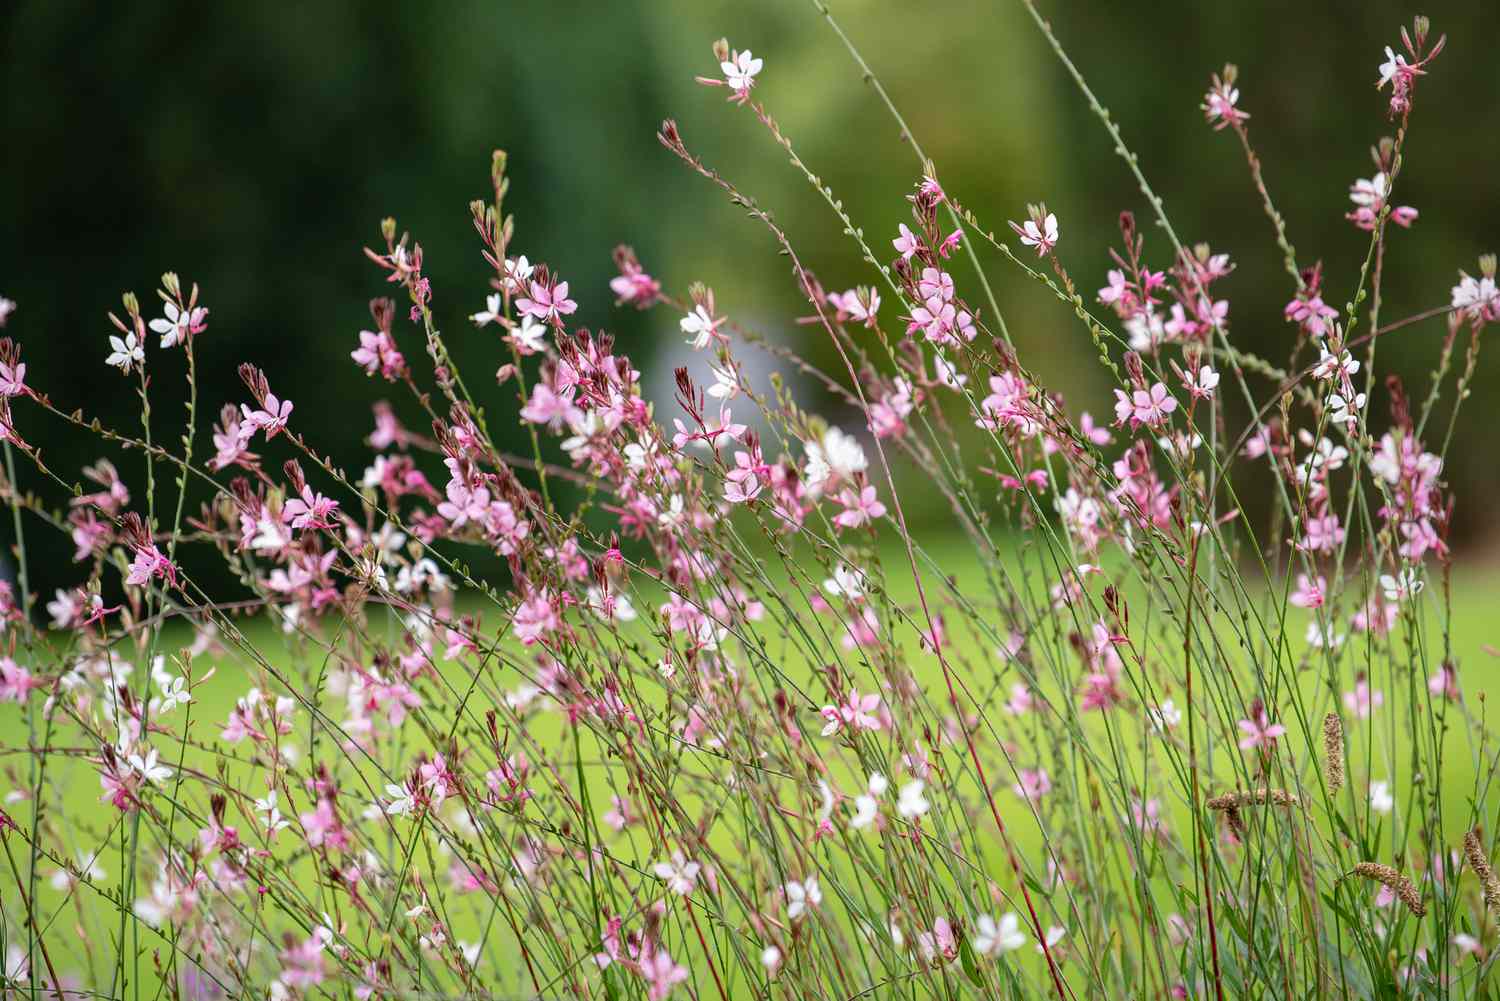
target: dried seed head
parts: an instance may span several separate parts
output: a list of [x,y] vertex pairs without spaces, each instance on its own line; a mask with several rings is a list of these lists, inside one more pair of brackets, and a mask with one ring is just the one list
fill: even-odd
[[1223,810],[1223,814],[1230,829],[1234,836],[1240,839],[1244,839],[1248,832],[1237,808],[1231,806]]
[[1391,866],[1373,862],[1360,862],[1354,866],[1352,873],[1373,881],[1378,882],[1392,890],[1395,894],[1414,916],[1421,917],[1425,915],[1425,908],[1418,889],[1410,879]]
[[1222,812],[1231,812],[1247,806],[1256,806],[1273,805],[1285,807],[1299,805],[1299,800],[1296,795],[1282,790],[1263,787],[1246,791],[1237,791],[1210,798],[1206,804],[1209,809]]
[[1341,717],[1336,713],[1330,712],[1325,716],[1323,724],[1324,748],[1324,774],[1327,790],[1332,794],[1343,787],[1345,778],[1344,757],[1344,737]]
[[1494,914],[1500,915],[1500,879],[1495,874],[1485,853],[1480,833],[1477,828],[1466,833],[1463,838],[1464,853],[1469,864],[1480,880],[1486,906]]

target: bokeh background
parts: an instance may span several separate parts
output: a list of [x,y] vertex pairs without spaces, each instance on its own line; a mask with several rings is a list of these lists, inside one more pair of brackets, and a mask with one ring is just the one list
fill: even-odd
[[[201,284],[211,324],[199,347],[206,417],[244,396],[234,365],[254,359],[322,447],[351,469],[362,468],[375,386],[347,358],[382,279],[360,253],[389,213],[424,244],[438,312],[460,363],[487,375],[498,364],[492,330],[476,334],[464,318],[482,305],[487,275],[465,206],[485,193],[490,149],[510,151],[518,249],[570,279],[583,324],[610,328],[644,369],[666,372],[686,356],[672,315],[611,308],[612,246],[627,241],[668,288],[704,280],[734,318],[819,356],[818,340],[793,321],[806,310],[765,233],[657,145],[655,128],[670,115],[696,150],[778,215],[809,264],[831,289],[871,280],[836,221],[748,114],[692,80],[715,69],[708,46],[720,35],[766,59],[757,94],[879,245],[901,220],[918,164],[837,39],[806,0],[390,4],[10,1],[1,12],[0,292],[21,304],[6,332],[22,341],[31,383],[118,426],[135,421],[136,399],[116,371],[105,366],[107,311],[131,288],[147,302],[163,269]],[[1233,254],[1239,269],[1226,283],[1234,337],[1272,358],[1284,358],[1293,334],[1279,313],[1291,290],[1234,138],[1208,130],[1197,107],[1211,72],[1236,61],[1254,139],[1302,260],[1325,260],[1331,302],[1348,295],[1368,239],[1345,221],[1348,184],[1373,172],[1368,148],[1391,129],[1374,86],[1383,49],[1418,9],[1388,0],[1350,4],[1044,3],[1043,10],[1134,146],[1182,235]],[[831,7],[903,111],[948,186],[996,230],[1042,199],[1062,218],[1061,256],[1087,290],[1102,285],[1119,210],[1146,208],[1098,124],[1017,2],[830,0]],[[1422,81],[1399,201],[1421,209],[1415,229],[1396,233],[1387,260],[1387,318],[1443,303],[1459,269],[1500,244],[1500,111],[1494,71],[1499,31],[1489,3],[1426,10],[1451,41],[1434,74]],[[1078,407],[1108,413],[1109,400],[1082,333],[1037,287],[985,254],[1005,315],[1027,361]],[[1491,424],[1500,384],[1500,355],[1482,359],[1472,409],[1457,431],[1450,466],[1465,544],[1482,548],[1495,533],[1500,472]],[[1423,392],[1443,332],[1440,320],[1382,343],[1382,360]],[[57,469],[73,475],[98,447],[23,409],[20,427]],[[176,361],[160,359],[152,401],[173,441],[184,388]],[[37,587],[72,584],[66,539],[35,539]],[[1166,243],[1148,230],[1148,247],[1166,264]],[[511,392],[489,393],[502,412]]]

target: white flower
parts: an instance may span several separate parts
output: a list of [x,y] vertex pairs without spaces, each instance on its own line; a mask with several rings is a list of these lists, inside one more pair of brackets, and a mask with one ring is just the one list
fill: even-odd
[[1391,82],[1397,74],[1406,64],[1404,56],[1395,54],[1391,46],[1385,46],[1386,61],[1380,64],[1379,70],[1380,76],[1376,87],[1382,87]]
[[949,388],[958,390],[968,383],[968,377],[960,373],[955,365],[951,363],[940,354],[934,356],[934,367],[936,380]]
[[174,302],[167,301],[163,303],[164,318],[152,319],[149,324],[151,330],[161,335],[160,347],[169,348],[185,339],[191,316],[190,312],[182,312]]
[[257,531],[250,541],[250,549],[266,552],[279,552],[291,544],[290,530],[280,520],[273,518],[267,513],[262,513],[257,523]]
[[411,791],[404,784],[388,783],[385,787],[386,794],[390,797],[390,802],[383,806],[376,804],[377,809],[388,815],[395,816],[409,816],[415,808],[415,802]]
[[680,328],[683,333],[689,335],[688,343],[698,350],[706,347],[717,332],[718,321],[714,320],[704,306],[699,304],[680,321]]
[[787,904],[788,918],[793,921],[799,920],[810,908],[814,908],[821,904],[822,899],[820,887],[815,877],[810,877],[803,882],[789,881],[784,887]]
[[904,818],[909,819],[917,818],[927,813],[931,805],[924,797],[925,783],[921,780],[913,780],[902,787],[899,793],[897,806],[899,814]]
[[625,446],[623,451],[628,467],[635,471],[642,471],[646,469],[648,462],[652,455],[654,447],[652,443],[646,442],[631,442]]
[[706,390],[708,396],[725,400],[734,398],[739,393],[738,374],[731,368],[722,368],[711,364],[710,368],[715,380],[714,384]]
[[803,479],[809,489],[815,490],[821,488],[831,474],[831,469],[825,459],[819,446],[810,443],[807,447],[807,456]]
[[134,366],[144,364],[144,353],[143,346],[134,333],[129,332],[124,339],[114,335],[108,337],[113,352],[106,357],[106,364],[120,368],[127,375]]
[[157,680],[161,691],[161,700],[160,709],[162,713],[170,712],[179,705],[186,705],[194,701],[186,688],[185,678],[181,677],[171,677]]
[[763,60],[753,57],[750,49],[736,54],[732,60],[721,61],[721,69],[725,75],[725,81],[731,90],[741,94],[748,93],[754,83],[754,77],[762,70]]
[[1019,919],[1014,912],[1006,912],[997,923],[990,915],[980,915],[977,920],[977,929],[973,941],[974,951],[979,955],[993,957],[1022,948],[1027,940],[1027,936],[1021,931]]
[[1020,242],[1025,246],[1037,248],[1039,256],[1045,256],[1059,240],[1058,222],[1055,213],[1047,213],[1040,227],[1035,219],[1028,219],[1020,228]]
[[836,428],[830,428],[823,438],[823,448],[828,461],[833,471],[847,478],[865,470],[868,464],[866,455],[858,440]]
[[864,572],[840,563],[834,570],[834,576],[824,581],[823,587],[831,596],[846,598],[855,602],[864,596],[866,580]]
[[1212,398],[1213,393],[1219,384],[1221,378],[1220,374],[1209,365],[1202,365],[1197,371],[1195,380],[1190,383],[1188,388],[1193,395],[1205,398]]
[[1316,378],[1326,380],[1341,374],[1350,378],[1360,370],[1360,362],[1352,358],[1352,353],[1346,350],[1337,355],[1331,353],[1324,348],[1320,346],[1320,361],[1312,373]]
[[[99,866],[97,861],[99,853],[91,854],[81,851],[77,855],[77,871],[85,878],[96,883],[107,878],[105,870]],[[66,869],[58,869],[50,878],[50,885],[59,892],[66,892],[74,884],[74,875]]]
[[1129,347],[1133,350],[1140,352],[1149,350],[1160,344],[1165,337],[1165,323],[1160,315],[1148,309],[1144,314],[1137,314],[1124,321],[1124,327],[1130,338]]
[[687,896],[693,889],[701,869],[700,863],[688,861],[681,850],[675,850],[670,862],[657,863],[654,867],[655,873],[667,883],[667,889],[680,896]]
[[762,951],[761,961],[768,974],[773,976],[779,969],[783,960],[783,955],[780,949],[773,945],[769,945]]
[[470,316],[471,321],[479,326],[484,326],[498,319],[502,313],[502,297],[500,293],[495,293],[486,297],[486,308]]
[[637,613],[628,595],[618,590],[608,593],[598,585],[591,585],[587,592],[587,607],[600,619],[607,622],[613,620],[625,622],[634,621],[637,617]]
[[1397,575],[1381,575],[1379,579],[1387,600],[1393,602],[1401,602],[1421,592],[1425,584],[1416,568],[1406,568]]
[[1358,412],[1363,409],[1367,401],[1366,393],[1358,393],[1351,401],[1338,393],[1332,393],[1329,398],[1329,421],[1344,423],[1352,429],[1358,422]]
[[1174,729],[1181,723],[1181,713],[1171,699],[1166,699],[1158,706],[1150,711],[1152,726],[1158,733],[1165,734],[1167,730]]
[[826,824],[830,817],[835,803],[834,795],[831,788],[826,781],[820,779],[817,783],[821,802],[821,806],[817,815],[820,826]]
[[507,339],[522,355],[531,355],[543,351],[545,347],[545,339],[549,328],[528,313],[522,320],[520,326],[512,330]]
[[1350,199],[1356,206],[1364,208],[1373,208],[1383,202],[1389,191],[1389,180],[1385,172],[1379,172],[1369,180],[1357,179],[1350,189]]
[[1313,451],[1311,451],[1300,466],[1301,479],[1304,484],[1310,483],[1318,471],[1335,471],[1342,468],[1349,454],[1346,448],[1336,445],[1329,439],[1325,437],[1319,439]]
[[1389,814],[1394,806],[1394,801],[1390,791],[1389,783],[1384,781],[1372,781],[1369,786],[1369,800],[1371,808],[1374,812],[1382,814]]
[[1482,277],[1478,280],[1461,272],[1460,284],[1453,287],[1451,304],[1457,310],[1461,310],[1473,317],[1481,316],[1486,306],[1500,299],[1500,288],[1493,277]]
[[1306,641],[1311,647],[1319,649],[1325,648],[1334,649],[1341,647],[1346,638],[1345,634],[1337,633],[1334,626],[1330,624],[1326,629],[1315,620],[1309,622],[1306,632]]
[[878,812],[878,798],[884,794],[888,787],[887,779],[881,773],[872,773],[868,778],[867,792],[857,797],[855,801],[856,812],[849,822],[849,826],[854,829],[862,829],[872,824]]
[[666,509],[658,513],[657,520],[659,525],[664,528],[671,529],[679,526],[684,523],[685,517],[684,501],[681,495],[674,494],[670,499]]
[[532,276],[534,269],[524,254],[514,259],[507,259],[505,266],[505,282],[513,293],[526,291],[526,283]]
[[171,769],[158,763],[158,753],[155,748],[149,748],[144,758],[138,753],[129,755],[128,763],[132,769],[139,773],[148,783],[159,784],[171,777],[172,773]]
[[273,837],[281,830],[291,825],[289,820],[284,820],[277,805],[277,791],[273,789],[268,792],[266,797],[255,800],[254,808],[257,813],[265,815],[265,825],[268,835]]
[[[1046,948],[1050,948],[1055,945],[1063,938],[1066,933],[1066,929],[1060,926],[1050,926],[1046,934],[1045,940]],[[1038,943],[1035,948],[1038,953],[1043,953],[1044,951],[1042,944]]]
[[18,985],[27,983],[29,979],[30,963],[27,952],[12,942],[7,946],[3,970],[0,971],[9,983]]

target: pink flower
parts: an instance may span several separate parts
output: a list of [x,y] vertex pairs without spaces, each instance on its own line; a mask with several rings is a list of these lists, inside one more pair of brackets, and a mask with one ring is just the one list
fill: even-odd
[[904,260],[909,260],[921,247],[921,240],[910,230],[906,224],[902,223],[898,225],[899,237],[892,241],[894,249],[901,255]]
[[1258,747],[1273,748],[1277,738],[1285,734],[1286,728],[1278,723],[1271,723],[1264,705],[1257,699],[1253,704],[1249,719],[1243,719],[1238,722],[1238,726],[1247,735],[1238,742],[1241,749],[1250,749]]
[[845,509],[833,519],[836,525],[846,528],[856,528],[886,515],[886,507],[878,500],[875,486],[867,485],[857,493],[851,488],[843,489],[837,500]]
[[1087,440],[1096,446],[1104,446],[1112,443],[1114,439],[1110,431],[1105,427],[1096,425],[1089,412],[1082,412],[1079,423],[1079,432]]
[[1381,691],[1371,689],[1366,679],[1361,676],[1357,681],[1353,690],[1343,694],[1343,702],[1347,710],[1358,719],[1367,719],[1374,708],[1378,708],[1383,705],[1384,697]]
[[1455,701],[1459,698],[1460,692],[1457,682],[1456,670],[1450,662],[1444,662],[1428,680],[1428,690],[1435,697]]
[[1127,298],[1130,293],[1130,287],[1122,270],[1112,269],[1107,272],[1107,280],[1109,284],[1098,291],[1098,300],[1103,304],[1112,305]]
[[154,578],[164,578],[176,584],[176,568],[154,544],[136,547],[125,583],[132,586],[145,586]]
[[639,309],[645,309],[659,299],[661,291],[659,283],[643,269],[631,248],[621,245],[615,249],[615,259],[621,273],[610,281],[611,290],[617,295],[616,305],[633,304]]
[[921,932],[918,936],[918,946],[924,960],[930,965],[937,965],[941,962],[951,961],[958,956],[958,944],[952,925],[946,917],[938,917],[931,932]]
[[616,831],[622,831],[635,819],[630,802],[627,798],[612,794],[611,798],[612,808],[603,815],[603,821]]
[[680,849],[673,852],[670,862],[656,863],[653,872],[666,882],[667,889],[680,896],[685,896],[691,893],[695,886],[702,867],[699,863],[688,860]]
[[552,599],[546,589],[534,593],[517,607],[513,617],[512,624],[515,633],[524,645],[530,646],[536,644],[549,633],[558,629],[561,623]]
[[490,500],[489,491],[482,486],[472,489],[460,479],[455,478],[450,480],[446,488],[447,500],[438,504],[438,513],[456,529],[470,522],[481,523],[489,512]]
[[1055,214],[1032,210],[1032,217],[1023,224],[1019,225],[1012,220],[1009,224],[1019,237],[1023,245],[1036,248],[1039,257],[1045,256],[1052,251],[1059,239],[1058,222]]
[[1321,607],[1324,603],[1326,580],[1320,576],[1314,579],[1305,574],[1299,574],[1297,588],[1289,597],[1289,602],[1298,607],[1310,609]]
[[30,690],[45,686],[45,681],[32,675],[27,669],[17,665],[11,657],[0,657],[0,702],[9,701],[20,703],[26,701]]
[[1029,689],[1023,684],[1018,682],[1012,684],[1010,697],[1006,703],[1005,708],[1010,715],[1017,716],[1023,715],[1031,711],[1034,706],[1034,699]]
[[530,281],[530,297],[519,298],[515,305],[522,315],[534,316],[540,321],[562,325],[562,317],[576,311],[577,303],[567,297],[568,283],[564,281],[550,287],[535,281]]
[[[1390,177],[1382,170],[1369,180],[1357,179],[1350,189],[1350,198],[1356,207],[1345,216],[1359,228],[1368,231],[1373,231],[1380,221],[1381,214],[1386,207],[1390,188]],[[1408,229],[1417,218],[1419,211],[1409,206],[1393,207],[1389,220]]]
[[688,979],[689,974],[686,968],[674,962],[662,948],[655,946],[645,952],[640,962],[641,975],[650,985],[648,995],[649,1001],[664,1001],[672,992],[676,985]]
[[763,487],[761,475],[769,470],[756,454],[741,450],[735,454],[735,468],[726,473],[725,499],[731,503],[747,503],[759,495]]
[[836,307],[840,323],[847,317],[872,329],[876,324],[876,316],[882,299],[875,287],[849,289],[844,294],[832,293],[828,294],[828,301]]
[[26,367],[24,363],[17,362],[14,366],[4,361],[0,361],[0,396],[9,397],[24,395],[30,391],[24,382]]
[[1323,337],[1330,331],[1338,316],[1338,311],[1326,304],[1320,296],[1314,294],[1305,298],[1295,298],[1286,305],[1284,314],[1288,321],[1297,323],[1312,337]]
[[1132,816],[1138,829],[1144,833],[1160,837],[1166,834],[1165,822],[1160,818],[1160,801],[1156,799],[1151,799],[1146,801],[1134,800],[1131,805]]
[[924,300],[929,301],[936,298],[943,302],[951,301],[954,296],[954,282],[952,276],[936,268],[929,267],[924,269],[918,283],[918,290]]
[[571,397],[572,389],[566,395],[556,392],[552,386],[545,382],[539,381],[533,386],[527,403],[520,413],[521,417],[531,423],[547,425],[554,430],[558,430],[576,415],[581,416]]
[[881,726],[880,719],[874,714],[878,708],[881,700],[878,694],[872,693],[860,696],[853,688],[844,702],[838,705],[825,705],[820,712],[827,722],[822,731],[822,736],[830,736],[845,726],[857,730],[879,730]]
[[348,837],[339,821],[328,798],[320,798],[316,807],[313,811],[300,814],[299,820],[304,829],[307,842],[311,847],[319,847],[325,844],[334,849],[343,850],[348,846]]
[[300,496],[287,501],[283,509],[283,520],[289,522],[293,529],[300,530],[307,528],[326,529],[330,527],[328,519],[332,512],[338,508],[338,503],[320,493],[316,493],[305,483]]
[[327,942],[325,937],[329,933],[319,928],[309,938],[282,951],[280,955],[281,971],[279,979],[287,987],[295,989],[307,989],[323,982],[326,974],[323,955]]
[[1177,406],[1177,401],[1172,397],[1164,384],[1157,382],[1149,390],[1137,389],[1129,396],[1122,390],[1116,389],[1116,426],[1127,424],[1133,429],[1143,425],[1155,428],[1161,427]]
[[1237,126],[1249,118],[1249,114],[1236,107],[1240,93],[1234,85],[1236,74],[1232,66],[1227,68],[1222,77],[1218,74],[1213,75],[1211,89],[1207,92],[1202,107],[1206,121],[1212,125],[1216,132],[1232,125]]
[[351,358],[365,369],[367,375],[372,375],[379,371],[387,380],[394,381],[405,369],[404,357],[396,348],[394,342],[387,332],[359,331],[360,347],[351,352]]
[[1303,540],[1299,543],[1299,549],[1308,552],[1332,553],[1344,540],[1346,533],[1341,526],[1339,517],[1335,514],[1310,517],[1305,524]]
[[242,404],[241,409],[247,427],[264,431],[266,439],[270,440],[287,427],[293,404],[290,400],[283,401],[268,391],[265,397],[263,407],[252,411],[248,405]]
[[1044,769],[1030,770],[1023,769],[1018,772],[1018,782],[1012,785],[1012,790],[1016,796],[1033,805],[1038,804],[1041,798],[1050,792],[1052,787],[1048,773]]
[[936,296],[912,309],[908,331],[922,330],[927,341],[938,344],[954,343],[953,332],[957,319],[957,310],[953,303],[944,301]]

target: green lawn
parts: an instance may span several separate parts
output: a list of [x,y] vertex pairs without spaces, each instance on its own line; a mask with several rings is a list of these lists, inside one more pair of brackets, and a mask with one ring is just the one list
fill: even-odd
[[[80,757],[98,750],[82,744],[71,726],[54,738],[54,752],[47,762],[45,809],[53,830],[65,830],[64,857],[90,853],[105,845],[98,859],[106,878],[64,894],[47,884],[55,865],[42,860],[36,888],[47,940],[60,972],[72,972],[90,986],[109,987],[121,920],[114,898],[121,892],[121,845],[128,837],[114,808],[102,802],[94,767]],[[215,664],[215,675],[195,689],[193,705],[175,711],[174,726],[189,718],[195,748],[159,741],[162,757],[174,768],[219,772],[253,798],[266,790],[261,770],[245,763],[252,747],[221,745],[218,733],[237,700],[252,684],[276,692],[277,684],[247,656],[233,652],[200,660],[195,674]],[[1497,664],[1491,648],[1500,644],[1500,569],[1459,570],[1454,579],[1451,630],[1452,652],[1469,705],[1482,712],[1481,696]],[[1351,733],[1351,786],[1394,775],[1407,738],[1392,713],[1395,679],[1371,679],[1387,691],[1387,703],[1366,725],[1384,730]],[[500,931],[485,895],[447,896],[445,906],[459,938],[486,942],[484,957],[502,989],[518,982],[512,940]],[[1455,833],[1467,827],[1477,755],[1475,733],[1461,724],[1447,730],[1443,803]],[[0,707],[0,749],[4,791],[28,789],[33,761],[26,752],[29,726],[41,743],[39,698],[27,710],[8,704]],[[968,666],[970,691],[995,706],[1003,702],[1013,677],[998,670],[993,652],[966,630],[950,630],[954,658]],[[261,618],[241,623],[247,637],[274,665],[314,664],[313,679],[322,655]],[[982,602],[973,550],[958,540],[942,539],[927,554],[954,577],[966,600]],[[579,747],[596,815],[607,809],[611,780],[596,743],[587,736]],[[314,884],[312,862],[292,829],[283,835],[278,848],[308,896],[334,906]],[[1006,791],[1000,798],[1022,853],[1040,857],[1041,835],[1035,819]],[[159,984],[151,959],[152,950],[168,953],[165,942],[142,930],[126,940],[141,950],[138,967],[144,997],[155,996]],[[518,676],[489,664],[472,703],[477,719],[496,694],[518,688]],[[1321,709],[1303,721],[1284,716],[1291,729],[1284,745],[1295,755],[1317,744]],[[330,734],[316,729],[303,709],[289,741],[298,745],[304,763],[309,746],[318,745],[320,759],[329,753]],[[895,597],[906,603],[914,596],[903,552],[893,549],[882,554]],[[609,844],[611,853],[647,869],[656,860],[641,835],[624,835]],[[365,801],[361,780],[378,793],[387,780],[371,762],[344,776],[344,796]],[[531,738],[552,747],[566,736],[555,712],[530,726]],[[26,940],[15,893],[3,892],[5,932],[10,941]],[[1425,641],[1430,652],[1442,649],[1435,586],[1422,596],[1429,610]],[[1310,705],[1327,694],[1320,672],[1312,667],[1298,676],[1301,695]],[[919,652],[914,641],[908,647],[920,676],[936,689],[941,686],[936,660]],[[446,663],[443,682],[461,696],[471,685],[471,667]],[[208,813],[198,789],[185,789],[181,808],[199,818]],[[5,807],[25,828],[32,826],[32,803],[9,799]],[[164,629],[160,648],[170,652],[189,640],[180,625]],[[156,836],[142,828],[142,860],[157,857]],[[155,866],[143,864],[134,897],[147,894]],[[343,717],[338,700],[325,693],[320,702],[335,723]],[[1001,871],[999,846],[989,845],[983,863]],[[23,873],[26,865],[26,846],[12,837],[11,848]],[[1182,822],[1184,809],[1168,800],[1163,809],[1170,822]],[[408,760],[416,745],[389,749],[387,760]],[[1041,692],[1049,698],[1067,697],[1059,684],[1042,683]],[[231,808],[229,822],[248,831],[254,825]],[[1103,723],[1094,715],[1087,732],[1104,740]],[[806,677],[805,663],[791,659],[784,670]],[[1303,615],[1299,614],[1292,646],[1300,651]],[[283,812],[293,814],[310,807],[305,796]],[[931,596],[942,590],[931,574],[923,572]],[[178,820],[177,836],[188,837],[193,825]],[[430,687],[425,694],[430,707],[444,696]],[[1222,757],[1234,749],[1222,743],[1209,751]],[[304,695],[314,690],[311,680],[295,681]],[[1378,745],[1388,760],[1375,760],[1368,751]],[[145,667],[138,665],[131,684],[138,688]],[[398,899],[382,901],[395,917]],[[400,845],[392,842],[390,859],[400,858]],[[563,747],[559,756],[571,762],[571,748]],[[492,609],[486,620],[492,629],[497,618]],[[294,788],[306,773],[294,772]],[[1008,774],[997,785],[1008,791]],[[60,825],[59,810],[70,820]]]

